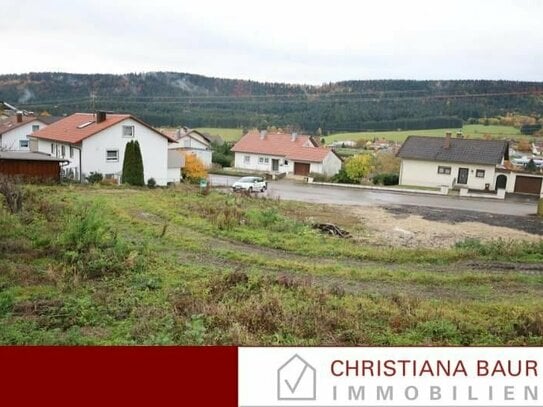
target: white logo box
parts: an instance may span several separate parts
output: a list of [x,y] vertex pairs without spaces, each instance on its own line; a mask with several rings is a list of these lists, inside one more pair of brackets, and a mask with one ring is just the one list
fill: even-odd
[[238,364],[239,380],[238,388],[239,406],[248,407],[281,406],[376,406],[436,406],[440,407],[467,406],[543,406],[543,348],[533,347],[482,347],[474,348],[452,347],[373,347],[339,348],[319,347],[307,348],[285,347],[268,347],[264,348],[239,348]]

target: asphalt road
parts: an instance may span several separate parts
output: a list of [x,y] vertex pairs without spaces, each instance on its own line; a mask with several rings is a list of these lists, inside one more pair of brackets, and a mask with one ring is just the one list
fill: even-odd
[[[447,209],[465,210],[497,214],[526,216],[535,214],[537,207],[537,199],[529,197],[509,197],[505,200],[466,198],[412,193],[381,191],[305,184],[298,181],[284,180],[270,181],[268,191],[263,194],[267,196],[281,199],[315,203],[345,205],[373,206],[406,205]],[[218,175],[209,175],[212,186],[230,186],[241,177]]]

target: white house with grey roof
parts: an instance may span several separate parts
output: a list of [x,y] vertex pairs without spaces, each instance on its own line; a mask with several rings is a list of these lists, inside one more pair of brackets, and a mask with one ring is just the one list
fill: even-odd
[[456,138],[452,138],[450,132],[444,137],[409,136],[396,155],[401,158],[401,166],[399,180],[399,185],[406,185],[438,188],[442,186],[494,191],[497,187],[496,169],[503,166],[504,162],[508,160],[509,148],[507,141]]

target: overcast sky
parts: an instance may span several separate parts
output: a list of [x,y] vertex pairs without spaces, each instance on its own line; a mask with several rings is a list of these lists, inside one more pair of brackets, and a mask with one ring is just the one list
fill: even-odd
[[269,81],[318,84],[331,81],[355,79],[482,79],[543,80],[543,0],[458,0],[454,1],[428,0],[341,0],[313,1],[281,0],[221,1],[199,0],[50,0],[46,1],[0,0],[0,32],[2,39],[0,50],[0,73],[19,73],[41,71],[62,71],[86,73],[119,73],[164,70],[194,73],[211,76]]

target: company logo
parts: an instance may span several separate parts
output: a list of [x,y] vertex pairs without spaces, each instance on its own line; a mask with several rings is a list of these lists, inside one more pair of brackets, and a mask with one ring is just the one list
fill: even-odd
[[277,400],[316,400],[316,369],[297,354],[296,354],[277,369]]

